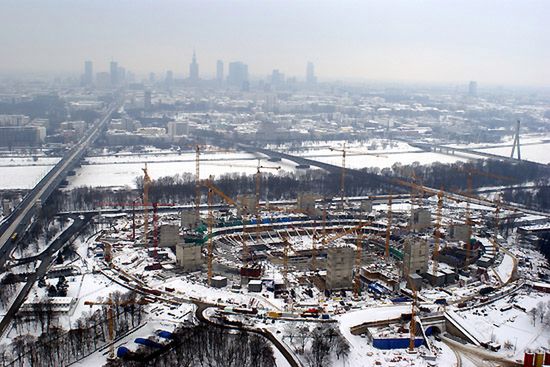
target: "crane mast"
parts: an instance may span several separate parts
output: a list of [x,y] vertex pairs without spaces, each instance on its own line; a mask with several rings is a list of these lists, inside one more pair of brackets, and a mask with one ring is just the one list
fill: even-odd
[[145,168],[142,169],[144,173],[143,186],[143,194],[144,216],[144,246],[148,245],[147,237],[148,233],[148,217],[149,195],[149,190],[152,182],[150,177],[148,173],[147,164],[145,162]]
[[389,260],[390,254],[390,238],[391,234],[392,216],[392,195],[391,192],[388,198],[388,213],[387,224],[385,240],[385,258]]
[[440,243],[441,235],[440,231],[441,227],[441,220],[443,200],[443,190],[441,189],[437,195],[438,200],[437,205],[437,213],[435,231],[435,238],[433,256],[433,267],[432,271],[434,276],[436,276],[438,269],[439,264],[438,263],[438,258]]

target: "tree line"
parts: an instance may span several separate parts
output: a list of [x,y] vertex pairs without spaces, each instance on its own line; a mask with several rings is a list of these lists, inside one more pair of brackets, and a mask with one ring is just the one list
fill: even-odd
[[270,343],[263,337],[240,330],[230,332],[226,329],[207,324],[200,324],[192,327],[180,327],[174,331],[172,346],[165,352],[153,358],[148,358],[153,353],[145,347],[138,349],[128,360],[120,359],[107,363],[108,367],[130,366],[155,366],[210,367],[214,366],[235,367],[245,366],[266,367],[275,367],[275,359]]
[[[51,303],[46,302],[42,305],[34,307],[31,311],[17,314],[14,323],[18,336],[12,339],[11,346],[0,345],[0,365],[4,366],[17,367],[29,366],[34,367],[52,367],[65,366],[78,360],[98,350],[109,342],[109,322],[108,305],[93,312],[86,312],[78,318],[70,330],[64,330],[59,324]],[[126,293],[114,292],[110,295],[113,305],[114,338],[116,338],[124,334],[141,323],[145,312],[143,305],[138,302],[137,294],[130,292]],[[39,326],[42,332],[37,336],[30,333],[36,331]]]
[[[531,194],[513,195],[514,191],[505,191],[504,199],[516,199],[520,203],[538,207],[548,208],[550,202],[547,185],[550,178],[550,168],[529,162],[523,161],[476,160],[469,162],[458,162],[450,164],[435,163],[428,165],[422,165],[415,163],[408,165],[395,164],[390,168],[368,168],[361,170],[360,174],[347,174],[345,180],[345,196],[365,196],[391,192],[409,192],[410,190],[395,183],[394,179],[402,179],[438,189],[468,191],[468,170],[473,170],[471,185],[472,189],[490,186],[504,186],[534,181],[537,187]],[[341,174],[319,170],[309,170],[305,172],[295,172],[265,173],[261,174],[260,195],[261,200],[276,200],[295,199],[299,193],[310,192],[328,198],[340,195],[341,183]],[[123,203],[142,202],[143,182],[142,177],[136,177],[137,190],[129,188],[114,190],[101,188],[79,187],[62,194],[56,203],[65,210],[92,210],[102,207],[109,208],[109,204]],[[189,173],[157,178],[153,182],[149,191],[149,202],[183,204],[192,204],[195,199],[195,177]],[[213,183],[234,200],[238,195],[255,194],[256,181],[254,175],[231,173],[214,178]],[[202,202],[206,202],[207,188],[201,188]],[[506,180],[497,180],[494,176],[508,177]],[[476,172],[483,172],[494,177],[489,177]],[[221,202],[216,196],[215,201]]]

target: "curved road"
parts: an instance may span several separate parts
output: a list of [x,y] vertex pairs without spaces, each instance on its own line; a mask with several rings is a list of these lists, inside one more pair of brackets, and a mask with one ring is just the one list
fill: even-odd
[[226,328],[245,331],[258,334],[269,340],[279,351],[285,358],[291,367],[303,367],[293,356],[281,342],[271,333],[263,329],[256,329],[245,327],[240,327],[232,325],[222,325],[211,321],[206,318],[203,313],[207,308],[215,306],[211,304],[199,302],[195,302],[197,307],[196,314],[197,319],[202,322],[207,323],[213,326],[220,328]]

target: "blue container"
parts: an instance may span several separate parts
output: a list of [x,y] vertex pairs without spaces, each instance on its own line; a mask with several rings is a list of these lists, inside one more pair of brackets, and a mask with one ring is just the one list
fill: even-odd
[[117,357],[119,358],[123,358],[127,356],[127,355],[131,353],[129,349],[123,346],[122,346],[117,349]]
[[158,349],[162,347],[162,345],[152,340],[143,338],[136,338],[134,341],[135,343]]
[[164,330],[160,330],[157,334],[158,336],[163,338],[166,339],[173,339],[173,334],[170,332]]

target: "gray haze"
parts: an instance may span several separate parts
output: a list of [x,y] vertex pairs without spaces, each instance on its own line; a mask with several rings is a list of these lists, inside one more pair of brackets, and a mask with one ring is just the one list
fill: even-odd
[[0,72],[81,72],[84,60],[94,60],[94,71],[108,70],[108,61],[114,59],[131,71],[140,72],[173,70],[178,77],[187,75],[189,62],[195,48],[202,78],[214,75],[216,60],[241,60],[248,63],[252,75],[264,76],[276,68],[287,74],[304,78],[306,61],[314,61],[319,79],[342,78],[438,82],[474,80],[484,83],[530,85],[550,85],[550,32],[548,24],[550,17],[550,1],[484,1],[478,0],[444,1],[440,0],[424,1],[403,0],[399,1],[303,1],[289,0],[267,1],[254,0],[244,1],[148,1],[142,0],[120,1],[104,0],[82,1],[4,1],[0,1]]

